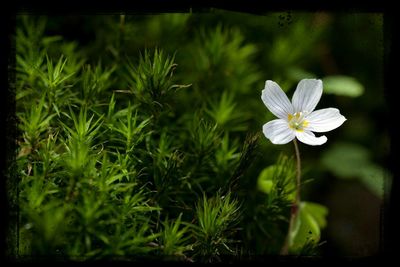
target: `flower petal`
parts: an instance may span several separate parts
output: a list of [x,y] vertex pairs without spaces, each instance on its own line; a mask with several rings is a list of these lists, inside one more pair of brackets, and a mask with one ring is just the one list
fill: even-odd
[[320,99],[322,94],[322,81],[315,79],[302,79],[299,83],[293,95],[292,100],[293,107],[295,112],[311,112],[314,110]]
[[306,130],[308,130],[316,132],[325,132],[330,131],[337,128],[343,124],[346,119],[343,115],[341,115],[339,110],[335,108],[324,108],[326,109],[321,109],[313,112],[304,118],[308,121],[308,127],[307,125]]
[[293,114],[293,107],[286,95],[283,91],[278,84],[268,79],[265,84],[265,88],[262,92],[261,98],[268,109],[276,116],[281,119],[287,119],[288,114]]
[[291,141],[295,138],[295,134],[293,130],[289,128],[288,122],[282,119],[277,119],[269,122],[263,125],[263,132],[266,137],[274,144],[285,144]]
[[314,146],[316,145],[320,145],[324,144],[327,140],[327,138],[326,136],[316,137],[315,136],[311,131],[303,130],[305,131],[296,131],[296,133],[295,134],[298,140],[306,144]]

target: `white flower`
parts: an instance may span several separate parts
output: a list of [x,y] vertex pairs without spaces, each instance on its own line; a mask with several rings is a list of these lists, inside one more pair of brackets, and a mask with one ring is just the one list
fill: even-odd
[[293,95],[291,103],[278,84],[270,80],[266,80],[265,88],[262,92],[261,98],[268,109],[280,119],[273,120],[263,125],[263,133],[273,144],[285,144],[291,141],[296,137],[300,141],[309,145],[323,145],[327,140],[326,136],[316,137],[313,132],[325,132],[330,131],[342,125],[346,118],[340,114],[339,110],[335,108],[327,108],[314,111],[314,110],[322,95],[322,81],[315,79],[302,79],[299,83]]

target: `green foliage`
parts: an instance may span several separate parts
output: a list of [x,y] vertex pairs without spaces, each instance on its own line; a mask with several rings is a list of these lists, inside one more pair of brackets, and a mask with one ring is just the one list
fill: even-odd
[[337,175],[337,177],[346,179],[357,178],[373,193],[382,198],[384,194],[385,181],[390,181],[391,177],[386,170],[377,164],[372,162],[370,153],[365,147],[355,144],[340,142],[342,143],[337,143],[325,152],[322,159],[322,162],[327,169]]
[[321,233],[321,229],[325,228],[327,223],[326,221],[326,217],[328,213],[328,209],[324,206],[316,203],[306,202],[301,202],[299,206],[298,216],[297,217],[294,224],[293,230],[290,234],[289,243],[289,251],[292,253],[297,253],[301,252],[308,247],[316,246],[320,239]]
[[29,112],[20,113],[19,118],[21,122],[19,125],[20,130],[24,133],[24,140],[31,148],[36,146],[40,140],[40,136],[47,130],[51,119],[53,118],[55,114],[49,114],[44,110],[45,106],[45,98],[43,95],[39,103],[31,106]]
[[195,228],[195,234],[197,241],[195,244],[196,256],[207,262],[211,262],[219,259],[219,255],[224,254],[232,254],[236,253],[229,247],[235,242],[229,238],[237,230],[233,227],[238,223],[239,215],[239,203],[234,199],[232,199],[230,194],[223,196],[217,193],[216,197],[210,198],[204,196],[198,203],[196,207],[196,216],[198,223]]
[[[258,16],[215,10],[215,14],[191,13],[185,14],[94,16],[82,23],[80,17],[62,19],[18,15],[15,36],[16,60],[16,112],[18,124],[16,168],[13,181],[18,181],[19,219],[17,256],[51,256],[81,261],[90,259],[161,260],[211,262],[279,253],[285,240],[294,192],[295,173],[293,159],[286,156],[275,157],[282,147],[273,146],[262,136],[261,127],[271,117],[259,97],[266,79],[275,80],[288,90],[302,78],[326,77],[327,93],[364,96],[361,84],[367,84],[364,78],[351,79],[352,71],[329,82],[331,72],[319,67],[320,63],[328,61],[323,53],[316,53],[332,25],[310,14],[299,14],[292,27],[275,28],[275,15]],[[338,148],[333,144],[323,155],[322,160],[328,170],[339,177],[361,177],[366,185],[378,192],[382,168],[371,163],[368,152]],[[303,202],[292,242],[293,253],[314,255],[326,223],[326,208],[315,203]],[[310,172],[317,170],[316,165],[311,165]],[[75,22],[84,27],[73,27]]]
[[50,91],[52,94],[54,89],[68,79],[73,75],[73,73],[63,76],[62,73],[64,69],[67,59],[64,59],[64,56],[61,56],[58,61],[56,65],[54,67],[52,60],[47,56],[46,55],[47,65],[47,73],[44,73],[40,72],[39,74],[41,77],[45,87],[47,87]]
[[111,125],[111,130],[117,132],[121,136],[115,140],[122,145],[125,145],[124,149],[128,154],[134,149],[137,144],[143,140],[145,136],[142,132],[143,128],[147,126],[150,122],[150,118],[144,120],[139,123],[138,120],[138,116],[137,111],[133,115],[133,109],[130,103],[126,110],[123,110],[127,118],[121,119],[117,119],[115,123]]
[[272,183],[271,187],[268,193],[268,197],[270,204],[277,200],[286,198],[291,201],[294,199],[295,183],[295,171],[293,159],[289,159],[288,157],[284,156],[280,156],[277,161],[275,165],[270,166],[263,170],[259,177],[259,184],[267,181],[271,181]]
[[[270,254],[279,254],[284,242],[288,229],[288,224],[290,213],[290,208],[292,204],[294,195],[295,174],[294,164],[293,160],[285,156],[281,155],[276,162],[276,163],[264,169],[259,175],[253,190],[252,194],[244,193],[245,204],[247,208],[244,212],[244,217],[243,221],[247,224],[244,240],[248,246],[255,249],[250,253],[257,255]],[[270,184],[265,188],[265,183]]]
[[275,165],[272,165],[264,169],[260,174],[258,178],[258,189],[263,192],[269,194],[270,198],[279,197],[281,196],[275,195],[276,193],[280,194],[281,193],[289,195],[289,199],[293,201],[295,197],[295,183],[294,179],[295,175],[294,167],[290,160],[286,157],[281,157]]
[[[196,90],[201,94],[208,93],[213,93],[219,90],[228,89],[233,92],[239,92],[244,93],[249,92],[254,84],[261,76],[253,64],[248,59],[254,57],[257,49],[254,45],[246,44],[244,37],[239,30],[234,28],[224,30],[222,25],[217,25],[214,30],[208,30],[202,27],[199,31],[193,46],[187,48],[190,57],[196,58],[195,64],[183,62],[184,66],[191,70],[187,79],[193,81],[197,81],[194,85]],[[207,82],[211,80],[215,81],[211,84]],[[229,88],[225,88],[226,84],[230,84]],[[236,83],[233,81],[241,81]]]
[[[59,109],[66,103],[68,103],[67,99],[71,97],[71,92],[68,91],[68,87],[65,83],[74,73],[65,74],[64,68],[67,61],[62,54],[55,66],[54,67],[52,60],[46,54],[47,64],[47,68],[46,72],[39,71],[39,76],[43,85],[46,94],[49,99],[49,107],[54,109],[59,115]],[[63,99],[63,101],[59,100]]]
[[70,108],[70,113],[65,115],[70,118],[73,122],[74,129],[69,127],[61,122],[66,130],[69,138],[75,139],[79,142],[85,143],[89,144],[93,142],[93,140],[97,133],[100,128],[101,124],[102,116],[97,121],[92,123],[94,117],[94,113],[88,120],[87,117],[87,109],[85,108],[80,109],[79,116],[78,118]]
[[226,133],[220,140],[220,145],[219,149],[215,152],[215,160],[213,165],[213,169],[216,174],[220,175],[219,179],[223,179],[229,175],[231,171],[238,163],[240,159],[239,156],[242,154],[238,151],[239,147],[237,143],[230,141],[228,133]]
[[44,18],[41,18],[35,21],[30,20],[28,16],[20,16],[20,22],[24,26],[16,28],[16,38],[16,75],[19,82],[17,97],[19,99],[28,94],[33,92],[30,90],[21,90],[23,87],[32,85],[38,77],[38,71],[43,65],[46,53],[44,44],[49,44],[49,42],[45,42],[44,33],[46,22]]
[[136,68],[131,61],[127,66],[130,79],[130,89],[132,93],[138,99],[140,103],[147,105],[151,108],[163,108],[163,104],[165,103],[165,98],[172,92],[184,86],[173,84],[172,76],[176,65],[174,61],[175,56],[170,57],[164,55],[164,52],[156,49],[151,57],[149,50],[145,50],[145,54],[140,56],[138,65]]
[[216,146],[219,140],[220,132],[217,127],[217,124],[213,124],[213,123],[202,118],[201,114],[197,114],[192,122],[189,122],[188,128],[190,136],[192,143],[190,149],[200,158],[207,156],[211,156],[210,153],[212,149]]
[[184,226],[181,220],[182,212],[175,221],[170,221],[166,220],[163,224],[164,228],[160,237],[160,241],[161,247],[163,254],[168,255],[180,256],[184,256],[184,252],[191,250],[193,245],[188,245],[190,237],[189,230],[189,225]]
[[109,69],[103,69],[100,63],[92,69],[90,65],[85,66],[82,75],[82,98],[84,103],[88,103],[95,102],[100,94],[106,90],[111,86],[113,82],[112,75],[115,70],[115,66]]
[[328,76],[323,78],[324,88],[324,92],[327,93],[352,97],[357,97],[363,94],[364,90],[364,89],[363,85],[354,78],[342,75],[336,75],[332,76]]
[[210,103],[208,108],[205,109],[205,112],[217,123],[219,127],[228,131],[244,131],[246,128],[246,120],[249,114],[246,114],[238,108],[236,103],[234,101],[234,96],[229,94],[227,91],[223,91],[220,101],[215,101]]

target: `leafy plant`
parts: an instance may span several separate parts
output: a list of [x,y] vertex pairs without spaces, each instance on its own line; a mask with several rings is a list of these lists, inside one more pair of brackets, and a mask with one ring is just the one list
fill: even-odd
[[[14,196],[20,212],[15,222],[14,258],[49,257],[80,261],[101,259],[131,261],[148,260],[204,262],[233,261],[237,259],[252,259],[257,255],[275,255],[280,253],[288,228],[294,194],[295,180],[294,162],[286,150],[279,156],[277,149],[260,136],[263,123],[269,118],[259,97],[266,79],[276,80],[289,91],[301,78],[324,77],[328,104],[341,104],[348,114],[356,111],[347,96],[356,97],[366,109],[361,112],[362,122],[353,125],[359,135],[341,134],[345,143],[334,142],[320,158],[305,149],[310,159],[307,175],[316,179],[302,192],[320,200],[319,186],[323,187],[325,174],[340,178],[357,178],[373,192],[381,195],[386,173],[380,155],[388,137],[384,134],[377,136],[372,120],[364,118],[364,114],[374,114],[383,105],[372,88],[379,87],[379,74],[374,67],[379,57],[366,46],[358,47],[360,40],[376,41],[377,28],[365,27],[366,31],[356,31],[359,37],[347,36],[346,49],[355,55],[354,62],[347,57],[340,63],[341,52],[330,46],[338,38],[331,31],[346,32],[339,24],[346,19],[330,14],[295,14],[293,22],[278,23],[280,14],[255,15],[213,9],[211,13],[91,16],[62,18],[18,14],[16,21],[15,44],[15,75],[17,127],[15,168],[10,168],[9,183],[17,182],[18,193]],[[302,255],[320,255],[319,246],[325,240],[324,230],[331,224],[326,219],[329,210],[323,203],[301,202],[298,218],[291,239],[290,253]],[[377,148],[364,146],[372,140],[377,142]],[[355,138],[368,132],[362,141]],[[369,63],[359,68],[362,59]],[[328,230],[327,239],[335,239]],[[359,20],[367,21],[369,14]]]
[[235,254],[235,251],[230,247],[234,241],[228,237],[238,230],[233,227],[238,223],[238,220],[240,215],[239,210],[239,205],[236,199],[231,199],[231,195],[229,193],[222,197],[219,193],[213,198],[207,198],[205,195],[199,202],[196,208],[196,212],[198,223],[195,234],[198,237],[195,246],[198,251],[197,253],[197,257],[202,256],[202,260],[209,262],[217,260],[221,254]]

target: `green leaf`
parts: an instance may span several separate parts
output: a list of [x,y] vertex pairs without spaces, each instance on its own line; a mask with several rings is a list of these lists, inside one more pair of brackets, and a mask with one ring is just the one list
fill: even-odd
[[333,145],[323,154],[322,161],[323,165],[324,165],[337,176],[341,178],[353,178],[359,175],[361,169],[368,165],[369,159],[369,153],[367,149],[362,146],[356,144],[340,142]]
[[374,164],[371,164],[366,166],[360,170],[360,178],[364,185],[373,193],[382,198],[384,195],[384,186],[385,178],[389,179],[389,176],[382,167],[379,166]]
[[20,91],[16,93],[16,100],[18,101],[28,95],[33,94],[33,91],[31,90],[22,90],[24,91]]
[[328,208],[320,204],[311,202],[303,202],[303,211],[313,215],[314,218],[318,224],[321,229],[325,228],[327,223],[326,221],[326,217],[328,213]]
[[270,193],[273,186],[273,181],[272,181],[274,173],[279,166],[273,165],[264,169],[260,174],[258,178],[257,186],[260,191],[268,194],[269,193]]
[[299,206],[299,212],[294,224],[293,231],[290,233],[289,250],[293,253],[300,251],[303,246],[311,242],[318,243],[320,239],[321,231],[326,225],[326,217],[328,213],[328,209],[324,206],[316,203],[306,202],[301,202]]
[[385,179],[390,179],[390,175],[381,166],[377,165],[370,161],[370,154],[368,150],[362,146],[349,143],[337,143],[325,152],[322,159],[322,163],[333,173],[340,178],[346,179],[357,178],[373,193],[380,197],[383,197]]
[[296,193],[294,189],[295,183],[294,184],[295,170],[287,163],[292,163],[287,160],[289,159],[282,160],[278,160],[277,164],[272,165],[265,168],[260,174],[258,178],[257,185],[258,190],[262,192],[268,194],[272,194],[274,190],[275,192],[283,190],[287,193],[287,198],[292,201],[295,199],[295,195]]
[[322,79],[323,80],[324,92],[327,93],[346,96],[351,97],[357,97],[363,94],[364,90],[364,86],[358,81],[354,78],[352,77],[340,75],[336,75],[332,76],[328,76]]

